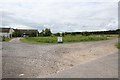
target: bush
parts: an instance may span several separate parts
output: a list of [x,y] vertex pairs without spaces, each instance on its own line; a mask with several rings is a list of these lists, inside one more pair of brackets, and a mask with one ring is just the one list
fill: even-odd
[[17,31],[13,32],[12,36],[15,37],[21,37],[21,34],[19,30],[15,30]]
[[56,36],[60,36],[60,33],[55,33],[57,34],[53,34]]
[[3,36],[2,39],[2,41],[5,41],[5,36]]
[[119,43],[115,45],[118,47],[116,48],[120,49],[120,43]]

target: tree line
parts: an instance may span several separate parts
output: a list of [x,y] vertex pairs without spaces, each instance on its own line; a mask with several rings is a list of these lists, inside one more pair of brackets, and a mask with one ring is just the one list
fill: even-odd
[[[72,35],[81,35],[85,36],[94,35],[100,35],[113,34],[119,34],[120,36],[120,29],[115,30],[103,31],[99,31],[85,32],[66,32],[58,33],[60,32],[56,33],[52,33],[51,30],[52,29],[46,28],[44,29],[40,32],[40,33],[36,31],[30,31],[29,33],[29,37],[36,37],[38,33],[39,38],[40,37],[53,36],[59,36]],[[23,32],[22,34],[19,30],[17,30],[13,33],[13,37],[19,37],[23,36]],[[27,31],[26,32],[27,34]]]
[[56,33],[52,33],[51,30],[46,28],[44,31],[43,29],[39,36],[50,36],[54,35],[55,36],[59,36],[72,35],[81,35],[85,36],[94,35],[105,35],[110,34],[108,35],[113,34],[119,34],[120,36],[120,29],[114,30],[102,31],[98,31],[84,32],[68,32]]

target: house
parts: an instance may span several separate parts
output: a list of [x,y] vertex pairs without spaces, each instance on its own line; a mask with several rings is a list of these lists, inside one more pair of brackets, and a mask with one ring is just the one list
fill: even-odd
[[8,38],[12,38],[12,35],[14,31],[13,28],[0,28],[0,36],[3,37],[3,36]]
[[25,36],[33,37],[37,37],[39,34],[38,30],[34,29],[15,29],[13,30],[19,34],[17,37],[27,37]]

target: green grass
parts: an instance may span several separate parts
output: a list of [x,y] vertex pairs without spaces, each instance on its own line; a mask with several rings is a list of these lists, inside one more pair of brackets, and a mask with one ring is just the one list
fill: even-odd
[[57,39],[54,37],[31,37],[22,39],[20,40],[23,42],[34,44],[42,44],[43,42],[43,44],[47,43],[45,44],[53,43],[51,44],[57,43]]
[[[81,35],[71,36],[72,35],[63,37],[63,43],[69,43],[82,42],[96,41],[106,40],[109,40],[113,38],[109,38],[102,36],[79,36]],[[22,42],[34,44],[57,44],[57,37],[55,36],[51,37],[30,37],[22,39],[21,40]]]
[[118,47],[116,48],[120,49],[120,43],[119,43],[115,45]]
[[13,38],[5,38],[5,41],[2,42],[8,42]]

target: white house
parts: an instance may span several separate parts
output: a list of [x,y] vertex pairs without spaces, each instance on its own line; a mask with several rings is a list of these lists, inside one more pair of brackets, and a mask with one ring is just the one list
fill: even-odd
[[12,28],[0,28],[0,36],[2,37],[3,36],[8,38],[12,38],[12,35],[14,31]]

